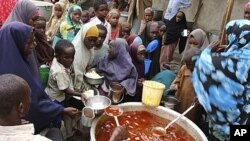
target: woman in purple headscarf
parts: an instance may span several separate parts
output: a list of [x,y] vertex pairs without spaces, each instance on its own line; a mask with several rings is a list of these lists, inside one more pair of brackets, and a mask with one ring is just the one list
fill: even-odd
[[[117,82],[121,84],[125,89],[127,93],[127,95],[125,95],[125,100],[123,101],[134,101],[134,98],[136,90],[137,79],[138,75],[135,67],[132,62],[131,58],[127,50],[128,46],[127,42],[124,39],[118,38],[116,40],[112,40],[109,45],[110,49],[109,48],[108,56],[105,56],[105,58],[99,61],[96,66],[96,70],[98,73],[102,73],[104,75],[105,79],[106,88],[103,89],[109,88],[108,87],[111,82]],[[105,85],[102,86],[105,87]]]
[[38,79],[34,75],[27,61],[27,56],[32,52],[33,46],[32,46],[34,38],[33,31],[33,27],[27,25],[20,22],[12,22],[5,25],[0,31],[0,45],[1,43],[0,50],[0,75],[3,74],[9,73],[17,75],[21,77],[27,81],[31,89],[32,94],[31,95],[31,105],[28,114],[24,118],[34,124],[35,128],[35,132],[38,133],[44,129],[56,124],[61,124],[60,118],[63,112],[72,116],[77,113],[75,108],[65,108],[58,104],[57,104],[50,100],[46,93],[44,91]]
[[144,69],[144,59],[146,54],[146,50],[145,46],[140,43],[135,42],[133,43],[129,46],[129,52],[133,63],[136,68],[138,75],[137,87],[136,90],[135,101],[141,102],[142,92],[142,82],[143,82],[145,78],[144,71],[145,67]]

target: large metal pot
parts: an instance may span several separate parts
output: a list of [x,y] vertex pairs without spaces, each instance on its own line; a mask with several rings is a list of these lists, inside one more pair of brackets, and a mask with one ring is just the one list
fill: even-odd
[[[155,107],[157,108],[146,106],[144,104],[137,102],[127,102],[129,103],[124,103],[119,105],[123,110],[124,112],[129,111],[145,111],[149,112],[166,119],[171,120],[175,119],[180,114],[170,109],[161,106]],[[195,141],[208,141],[208,140],[205,135],[200,129],[197,125],[195,125],[192,121],[185,117],[182,117],[181,119],[177,121],[177,124],[182,127],[185,131],[195,139]],[[107,116],[104,113],[103,115],[93,121],[90,132],[91,137],[91,141],[96,141],[95,134],[97,123]]]

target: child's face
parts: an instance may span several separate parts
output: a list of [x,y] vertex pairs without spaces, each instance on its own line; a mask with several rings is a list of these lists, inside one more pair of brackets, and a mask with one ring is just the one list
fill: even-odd
[[112,27],[116,27],[118,24],[119,19],[119,15],[117,14],[112,14],[109,20],[109,22]]
[[146,22],[151,21],[152,21],[153,15],[151,11],[145,11],[145,13],[144,17]]
[[191,36],[189,40],[188,47],[189,45],[189,49],[190,48],[194,47],[197,48],[199,44],[197,40],[193,37]]
[[154,29],[150,29],[150,34],[151,40],[157,39],[159,36],[159,29],[157,28],[152,28]]
[[104,4],[100,4],[102,5],[99,5],[99,7],[97,11],[95,11],[95,15],[100,19],[105,19],[106,15],[107,17],[108,11],[108,5]]
[[34,24],[35,33],[36,32],[40,33],[45,34],[46,23],[47,22],[43,20],[39,20],[37,21],[36,21],[32,24]]
[[62,14],[63,14],[62,7],[58,4],[56,4],[54,8],[54,13],[57,18],[61,18]]
[[70,68],[72,64],[74,59],[75,51],[74,47],[73,46],[71,47],[65,48],[59,55],[58,53],[57,61],[62,64],[65,68]]
[[166,31],[166,25],[162,25],[159,30],[160,37],[161,36],[163,36]]
[[74,23],[79,23],[81,18],[81,11],[79,10],[75,10],[77,11],[73,11],[71,14],[71,17],[72,21],[76,22]]
[[106,37],[106,33],[107,34],[105,30],[99,29],[99,36],[97,41],[97,45],[96,46],[98,47],[95,48],[96,50],[101,49],[101,48]]
[[87,23],[89,20],[89,16],[87,12],[83,12],[81,18],[81,19],[83,23]]
[[33,33],[31,33],[31,34],[27,40],[27,41],[24,48],[23,52],[24,56],[26,56],[32,53],[32,51],[34,47],[33,42],[34,44],[34,39],[35,37]]
[[142,63],[144,62],[146,52],[144,51],[140,51],[138,52],[137,53],[137,60]]
[[130,36],[130,32],[131,32],[129,28],[122,28],[121,31],[122,29],[121,33],[121,37],[126,39],[127,38]]
[[90,7],[88,10],[90,15],[90,19],[91,18],[95,16],[95,12],[93,8],[94,7]]
[[183,18],[183,14],[180,12],[178,12],[176,16],[176,21],[177,23],[181,21]]
[[108,57],[110,58],[114,58],[115,55],[114,55],[115,41],[113,40],[111,40],[109,44]]
[[84,40],[84,45],[89,49],[96,48],[97,44],[97,41],[98,37],[93,37],[89,36],[91,37],[85,37]]
[[250,20],[250,9],[246,8],[245,7],[244,14],[244,19],[246,19]]

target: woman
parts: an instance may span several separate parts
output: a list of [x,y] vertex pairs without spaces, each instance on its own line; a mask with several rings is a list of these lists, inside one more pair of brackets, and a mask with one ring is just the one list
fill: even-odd
[[131,58],[127,50],[128,49],[128,45],[124,39],[118,38],[116,40],[112,40],[109,45],[110,47],[108,56],[101,60],[96,65],[96,71],[99,73],[103,74],[105,79],[105,82],[102,86],[102,87],[104,91],[108,89],[108,87],[111,82],[117,82],[121,84],[125,89],[128,95],[125,95],[124,101],[134,101],[135,91],[136,93],[136,87],[138,75],[135,67],[132,62]]
[[187,23],[185,15],[182,11],[179,11],[170,21],[168,24],[166,33],[165,34],[165,38],[164,43],[162,47],[160,58],[160,63],[162,64],[166,64],[172,61],[173,57],[174,51],[179,41],[179,54],[180,52],[181,54],[185,47],[187,38],[186,37],[182,37],[181,33],[182,33],[184,29],[187,29]]
[[60,117],[63,112],[72,116],[78,113],[75,108],[65,108],[59,105],[52,102],[44,91],[38,79],[34,75],[27,61],[27,57],[33,50],[33,40],[34,42],[33,28],[29,26],[19,22],[12,22],[5,25],[0,31],[0,45],[1,43],[0,52],[0,74],[4,74],[9,73],[15,74],[21,77],[26,80],[31,88],[31,104],[29,112],[25,118],[27,120],[34,124],[35,128],[35,132],[38,133],[44,129],[49,128],[52,124],[58,127],[61,121],[56,121],[57,118]]
[[209,140],[229,141],[230,133],[230,125],[244,125],[248,119],[249,115],[249,97],[250,92],[249,87],[250,55],[250,32],[249,34],[250,26],[250,20],[235,20],[230,22],[226,25],[226,29],[228,41],[228,46],[224,52],[218,53],[212,51],[218,46],[219,42],[214,42],[207,48],[202,52],[200,57],[197,59],[193,73],[193,85],[199,101],[204,108],[208,115],[210,132]]
[[[16,4],[9,16],[5,22],[3,26],[4,26],[9,23],[14,21],[18,21],[32,26],[33,23],[32,18],[39,15],[39,11],[38,9],[31,1],[27,0],[19,0]],[[29,63],[33,73],[34,73],[37,78],[39,78],[38,67],[39,66],[37,60],[35,56],[35,50],[33,50],[33,52],[29,55],[27,60]]]
[[76,36],[72,43],[75,47],[75,56],[73,64],[73,69],[75,74],[74,83],[74,88],[76,91],[81,92],[89,89],[89,85],[85,82],[83,78],[86,71],[87,66],[92,63],[92,62],[94,58],[93,52],[94,54],[94,48],[96,48],[96,43],[98,39],[99,35],[99,31],[96,25],[91,26],[85,25],[84,25]]

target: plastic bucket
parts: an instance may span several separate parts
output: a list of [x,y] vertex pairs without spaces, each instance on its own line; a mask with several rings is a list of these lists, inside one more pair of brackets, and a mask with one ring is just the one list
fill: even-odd
[[144,63],[145,67],[144,71],[145,75],[149,72],[150,66],[152,61],[149,59],[144,59]]
[[144,81],[143,84],[142,99],[142,103],[144,103],[146,105],[155,107],[160,105],[161,100],[165,87],[165,85],[161,83],[154,81]]

